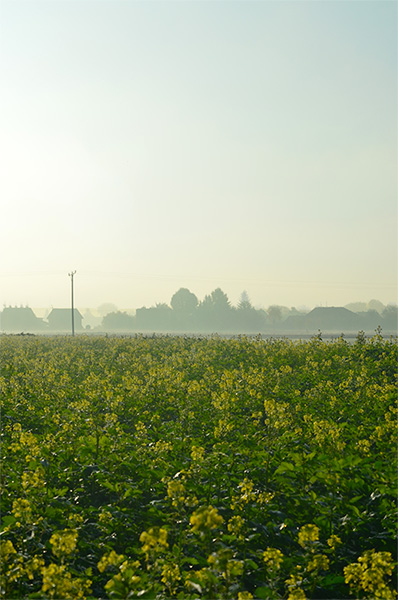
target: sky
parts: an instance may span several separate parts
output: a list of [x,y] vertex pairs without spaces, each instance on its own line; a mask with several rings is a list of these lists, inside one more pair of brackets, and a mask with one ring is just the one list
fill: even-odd
[[70,305],[70,271],[75,270],[75,306],[95,307],[108,302],[130,309],[167,302],[180,287],[187,287],[201,299],[219,286],[235,305],[245,289],[255,307],[339,305],[376,298],[386,304],[397,301],[397,5],[395,1],[338,0],[332,1],[268,0],[0,0],[0,81],[1,167],[0,200],[0,306],[65,307]]

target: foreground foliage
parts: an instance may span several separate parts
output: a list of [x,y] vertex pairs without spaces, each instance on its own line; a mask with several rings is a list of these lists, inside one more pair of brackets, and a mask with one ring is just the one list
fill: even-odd
[[383,340],[379,334],[367,341],[361,334],[351,346],[342,339],[327,343],[317,338],[307,342],[281,340],[162,337],[115,338],[2,336],[1,341],[2,455],[2,482],[1,593],[4,598],[74,599],[79,598],[215,598],[247,600],[251,598],[298,600],[308,598],[396,598],[393,583],[396,555],[396,342]]

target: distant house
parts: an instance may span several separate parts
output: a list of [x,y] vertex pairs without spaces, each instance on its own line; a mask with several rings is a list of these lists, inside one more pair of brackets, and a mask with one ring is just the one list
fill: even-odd
[[45,330],[46,326],[43,320],[37,317],[31,308],[27,307],[10,307],[12,306],[4,308],[1,314],[1,330],[5,332],[33,332]]
[[345,308],[339,307],[317,307],[307,314],[305,318],[307,328],[313,330],[319,329],[322,331],[337,331],[341,332],[350,331],[357,331],[361,329],[361,319],[357,314]]
[[[52,309],[47,318],[49,325],[49,330],[60,332],[71,331],[72,324],[72,320],[71,309],[64,309]],[[83,317],[78,309],[74,309],[74,327],[76,331],[83,330],[82,321]]]
[[310,333],[314,333],[318,330],[324,333],[329,332],[341,333],[350,332],[357,332],[364,328],[364,323],[362,318],[357,314],[343,307],[317,307],[305,315],[297,315],[289,316],[283,324],[284,331],[298,331]]

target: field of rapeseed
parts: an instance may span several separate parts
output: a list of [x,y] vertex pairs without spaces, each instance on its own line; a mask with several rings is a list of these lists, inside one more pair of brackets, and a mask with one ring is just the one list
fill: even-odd
[[304,342],[281,340],[162,337],[125,338],[5,336],[1,337],[2,471],[1,595],[6,599],[152,598],[211,599],[289,599],[395,598],[396,554],[396,407],[397,343],[377,336],[369,340],[360,335],[353,345],[341,339],[326,343],[317,338]]

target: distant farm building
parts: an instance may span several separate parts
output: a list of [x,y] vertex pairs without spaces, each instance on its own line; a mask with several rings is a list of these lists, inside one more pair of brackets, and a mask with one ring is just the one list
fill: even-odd
[[[70,331],[72,326],[72,318],[71,309],[52,309],[47,318],[49,325],[49,330],[54,331],[61,332]],[[78,309],[74,309],[74,327],[76,331],[83,329],[82,322],[83,317]]]
[[339,307],[317,307],[307,314],[306,317],[307,326],[313,329],[319,329],[325,331],[358,331],[361,326],[361,320],[357,314],[345,308]]
[[345,308],[339,307],[317,307],[305,315],[295,316],[288,317],[284,324],[284,328],[292,331],[297,330],[311,332],[316,332],[317,330],[333,332],[359,331],[362,327],[363,323],[359,315]]
[[42,331],[46,328],[46,324],[42,321],[44,320],[37,317],[31,308],[27,307],[9,307],[5,307],[1,313],[1,330],[5,332],[31,332]]

